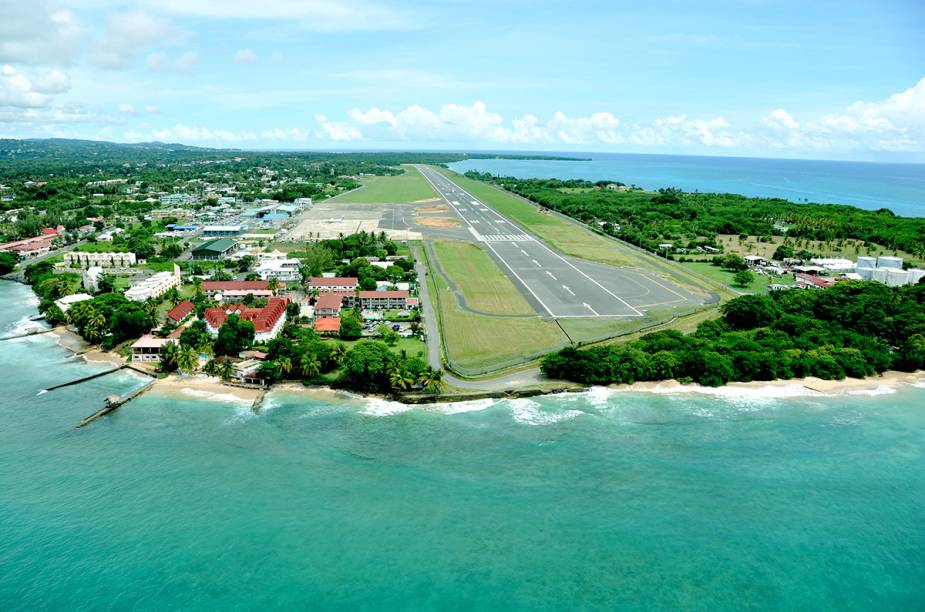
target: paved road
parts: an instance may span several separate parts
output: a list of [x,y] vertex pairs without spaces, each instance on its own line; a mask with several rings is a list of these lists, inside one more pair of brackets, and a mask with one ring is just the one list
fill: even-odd
[[482,244],[514,281],[525,290],[527,296],[541,314],[556,318],[571,317],[643,317],[643,313],[607,286],[607,280],[581,268],[572,261],[551,249],[524,229],[511,221],[443,175],[428,167],[416,166],[419,170],[462,221],[475,239]]

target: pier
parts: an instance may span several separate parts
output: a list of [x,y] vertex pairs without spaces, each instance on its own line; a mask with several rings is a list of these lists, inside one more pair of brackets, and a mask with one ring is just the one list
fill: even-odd
[[43,329],[35,330],[28,332],[11,336],[8,336],[0,338],[0,341],[4,341],[17,339],[37,335],[50,333],[55,330],[51,328],[49,329]]
[[154,384],[156,380],[149,380],[141,387],[121,397],[115,398],[107,398],[105,406],[80,421],[75,427],[79,428],[85,427],[97,419],[110,413],[116,410],[123,405],[150,389]]

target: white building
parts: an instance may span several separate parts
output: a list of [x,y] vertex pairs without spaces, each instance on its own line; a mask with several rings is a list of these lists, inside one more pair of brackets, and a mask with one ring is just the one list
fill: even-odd
[[55,303],[62,312],[66,313],[73,304],[93,299],[93,297],[86,293],[79,293],[77,294],[69,295],[56,300]]
[[71,267],[78,266],[82,268],[97,267],[129,267],[136,264],[136,254],[129,252],[86,252],[72,251],[64,254],[64,262],[67,267]]
[[148,278],[133,284],[125,293],[125,297],[131,301],[144,301],[153,297],[159,297],[173,288],[179,288],[181,281],[181,274],[180,269],[175,263],[173,272],[160,272]]
[[822,267],[831,272],[840,273],[854,272],[856,268],[856,264],[850,260],[841,258],[814,258],[810,260],[811,264]]
[[262,261],[255,270],[262,280],[267,280],[275,278],[281,281],[297,281],[301,279],[300,267],[301,263],[299,259],[290,259],[267,259]]

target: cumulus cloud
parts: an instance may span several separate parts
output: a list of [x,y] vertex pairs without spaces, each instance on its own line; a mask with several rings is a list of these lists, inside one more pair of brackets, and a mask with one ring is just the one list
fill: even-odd
[[160,112],[160,108],[158,106],[154,105],[147,105],[145,108],[145,112],[149,114],[157,114]]
[[167,53],[162,51],[158,51],[149,54],[146,59],[146,64],[149,69],[157,71],[161,70],[167,66],[169,62],[169,57]]
[[11,62],[29,65],[45,65],[52,64],[63,65],[73,63],[79,48],[81,36],[81,28],[73,13],[52,0],[3,0],[0,4],[0,62]]
[[816,151],[831,151],[848,152],[858,150],[906,152],[925,152],[925,77],[909,88],[879,101],[857,101],[841,111],[797,121],[787,110],[779,108],[772,111],[760,121],[768,128],[767,143],[771,148],[789,148]]
[[133,104],[123,103],[118,106],[118,112],[125,114],[135,114],[136,110]]
[[177,124],[172,127],[152,130],[148,132],[140,132],[133,130],[129,130],[123,133],[123,137],[126,141],[133,142],[159,141],[166,142],[179,142],[183,143],[194,142],[231,143],[256,140],[257,136],[255,133],[246,131],[233,131],[209,128],[204,126],[189,126],[182,124]]
[[169,19],[142,11],[138,10],[110,15],[103,37],[98,41],[91,55],[93,62],[103,68],[118,70],[126,68],[132,63],[135,53],[167,39],[175,34]]
[[256,63],[257,59],[257,55],[252,49],[248,48],[244,48],[237,51],[234,55],[234,61],[239,64],[252,64]]
[[35,76],[31,77],[9,65],[3,65],[0,69],[0,107],[6,106],[24,108],[38,108],[47,106],[53,99],[54,94],[64,93],[70,89],[70,81],[66,74],[56,69],[46,71]]
[[325,115],[319,114],[314,117],[319,129],[318,138],[327,139],[334,141],[350,141],[361,140],[363,136],[359,129],[346,123],[340,122],[331,122]]

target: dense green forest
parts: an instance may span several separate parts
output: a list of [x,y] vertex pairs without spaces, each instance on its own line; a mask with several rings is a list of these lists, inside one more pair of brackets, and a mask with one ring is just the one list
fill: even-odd
[[519,179],[469,171],[465,176],[495,184],[550,209],[587,223],[602,222],[601,230],[654,252],[660,243],[671,243],[678,247],[690,249],[700,246],[716,246],[717,234],[760,236],[784,235],[793,238],[827,241],[854,239],[908,252],[925,259],[925,219],[896,216],[887,209],[871,211],[844,205],[805,203],[795,203],[775,198],[756,198],[732,194],[692,193],[669,188],[651,192],[627,188],[620,182],[546,179]]
[[583,349],[568,348],[543,358],[542,369],[547,376],[590,384],[604,384],[673,379],[716,386],[732,381],[772,380],[811,376],[827,379],[868,376],[890,369],[909,371],[925,368],[925,284],[895,288],[872,282],[843,282],[827,290],[796,290],[776,292],[769,296],[749,295],[734,299],[722,306],[722,318],[701,323],[695,333],[686,336],[676,331],[661,331],[648,334],[635,341],[620,345],[608,345]]

